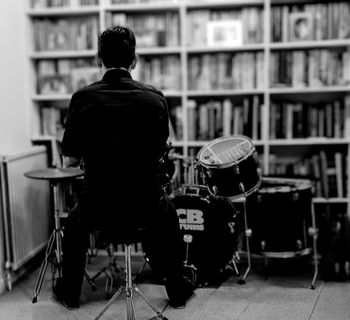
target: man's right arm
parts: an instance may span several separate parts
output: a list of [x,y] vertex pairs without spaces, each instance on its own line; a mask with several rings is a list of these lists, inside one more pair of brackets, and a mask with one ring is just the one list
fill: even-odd
[[71,164],[74,162],[80,162],[82,155],[82,147],[81,134],[82,134],[78,116],[79,104],[79,98],[76,92],[72,97],[68,110],[67,116],[64,125],[65,130],[63,135],[62,144],[62,153],[65,158],[72,158],[76,160],[71,159],[67,161]]

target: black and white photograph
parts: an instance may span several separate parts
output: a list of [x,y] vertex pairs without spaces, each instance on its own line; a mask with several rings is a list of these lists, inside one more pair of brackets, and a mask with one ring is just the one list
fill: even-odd
[[1,89],[0,120],[0,320],[350,320],[350,0],[12,0],[0,2]]

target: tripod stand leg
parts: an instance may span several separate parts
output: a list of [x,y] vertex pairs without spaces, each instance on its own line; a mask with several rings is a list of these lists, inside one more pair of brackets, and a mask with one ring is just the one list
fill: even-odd
[[101,317],[114,302],[115,302],[122,292],[124,287],[120,287],[118,290],[106,304],[101,311],[94,320],[97,320],[101,318]]
[[311,285],[311,289],[315,289],[315,284],[318,274],[318,259],[317,254],[318,256],[317,249],[317,233],[315,216],[314,205],[314,201],[312,200],[311,212],[312,218],[312,227],[311,234],[313,242],[313,248],[314,268],[314,273]]
[[245,198],[243,203],[244,211],[244,215],[245,233],[246,246],[247,254],[247,259],[248,265],[246,270],[243,276],[239,281],[242,283],[245,283],[245,280],[251,268],[251,261],[250,252],[249,239],[251,236],[252,232],[248,227],[246,211],[246,200]]
[[97,289],[95,284],[88,274],[86,270],[84,268],[84,276],[86,279],[88,283],[93,291],[96,291]]
[[136,320],[135,313],[135,311],[133,301],[133,289],[127,287],[126,290],[126,296],[127,314],[127,320]]
[[159,317],[157,318],[164,319],[164,316],[162,314],[153,304],[139,289],[135,284],[133,288],[136,291],[148,305],[157,315]]
[[41,265],[39,273],[37,279],[32,300],[32,304],[37,302],[37,298],[41,290],[42,285],[46,271],[48,263],[48,260],[51,254],[52,254],[53,246],[55,242],[56,238],[56,230],[54,230],[49,239],[47,247],[45,254],[45,257]]

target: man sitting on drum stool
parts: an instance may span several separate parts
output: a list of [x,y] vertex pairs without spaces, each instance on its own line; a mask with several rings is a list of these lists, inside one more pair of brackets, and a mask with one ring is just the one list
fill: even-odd
[[163,191],[161,184],[161,170],[159,160],[166,150],[166,143],[169,133],[168,124],[169,118],[167,105],[163,94],[155,88],[133,80],[130,74],[136,63],[135,49],[136,41],[132,31],[123,27],[116,27],[105,30],[100,36],[98,42],[98,57],[103,75],[102,79],[74,93],[69,106],[62,145],[62,153],[67,159],[68,166],[83,164],[85,172],[84,179],[84,188],[77,203],[67,219],[64,230],[63,247],[63,278],[54,287],[54,292],[58,299],[68,308],[78,308],[81,292],[89,231],[100,230],[118,239],[118,235],[128,230],[146,227],[146,236],[142,242],[143,249],[148,257],[151,268],[163,279],[169,299],[170,305],[176,308],[184,307],[189,297],[193,294],[194,285],[183,276],[183,264],[180,253],[182,242],[176,210]]

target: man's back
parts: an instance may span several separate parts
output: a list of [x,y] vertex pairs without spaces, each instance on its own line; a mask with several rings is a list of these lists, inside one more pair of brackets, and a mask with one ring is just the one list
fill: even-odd
[[164,152],[168,133],[168,112],[165,100],[162,94],[154,88],[139,83],[133,80],[128,72],[122,69],[112,69],[105,74],[102,80],[91,85],[79,91],[73,96],[67,119],[65,133],[62,145],[63,152],[66,156],[83,157],[85,170],[85,185],[88,196],[113,209],[117,208],[137,211],[142,206],[152,208],[160,199],[160,182],[159,159]]

